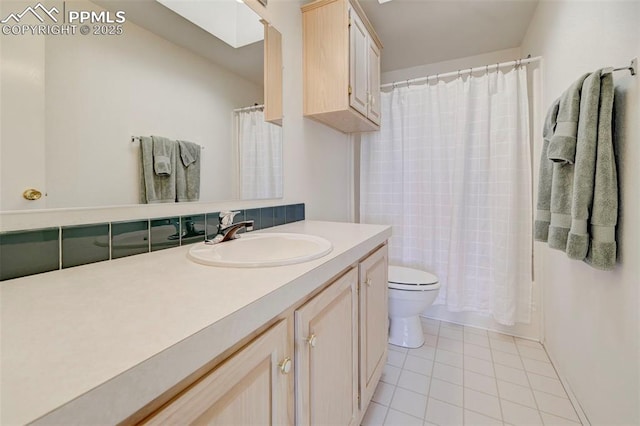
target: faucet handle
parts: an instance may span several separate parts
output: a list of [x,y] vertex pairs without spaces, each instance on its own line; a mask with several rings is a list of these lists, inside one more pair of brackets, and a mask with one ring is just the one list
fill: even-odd
[[224,226],[228,226],[233,224],[234,218],[236,215],[240,213],[240,211],[221,211],[219,214],[219,221],[220,225]]

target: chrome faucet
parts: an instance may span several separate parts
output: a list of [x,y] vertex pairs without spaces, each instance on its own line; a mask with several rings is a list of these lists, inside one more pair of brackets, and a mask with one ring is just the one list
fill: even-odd
[[222,211],[219,215],[219,223],[217,228],[217,232],[213,239],[209,240],[205,240],[205,244],[216,244],[239,238],[236,234],[240,229],[244,228],[248,231],[253,230],[254,221],[250,220],[242,221],[237,223],[233,223],[234,216],[241,212],[237,211],[236,212],[228,211]]

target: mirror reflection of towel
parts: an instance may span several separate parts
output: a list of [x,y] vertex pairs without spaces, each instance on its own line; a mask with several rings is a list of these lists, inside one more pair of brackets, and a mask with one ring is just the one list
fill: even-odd
[[181,161],[177,161],[176,174],[176,183],[177,201],[182,202],[195,201],[199,201],[200,181],[200,161],[201,147],[195,143],[184,141],[177,141]]
[[169,176],[172,172],[171,164],[175,149],[175,142],[166,138],[158,136],[152,136],[153,146],[154,172],[159,176]]
[[[140,175],[140,199],[141,203],[166,203],[175,202],[176,196],[176,172],[169,175],[159,175],[154,171],[155,167],[154,163],[153,148],[154,144],[151,137],[141,137],[140,146],[141,160]],[[169,167],[171,167],[177,156],[173,155],[170,159]]]

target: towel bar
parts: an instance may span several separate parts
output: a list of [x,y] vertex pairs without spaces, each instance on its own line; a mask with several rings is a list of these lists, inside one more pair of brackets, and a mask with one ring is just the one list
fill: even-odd
[[637,73],[638,62],[638,58],[633,58],[631,61],[630,65],[624,67],[614,68],[611,67],[606,69],[602,74],[607,74],[612,72],[617,71],[629,70],[632,76],[635,76]]
[[[134,143],[141,140],[141,137],[139,136],[131,136],[131,143]],[[203,150],[206,148],[203,146],[201,146],[201,150]]]

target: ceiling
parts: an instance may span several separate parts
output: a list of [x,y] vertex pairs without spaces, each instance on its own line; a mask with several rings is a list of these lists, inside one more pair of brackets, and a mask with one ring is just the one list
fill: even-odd
[[92,0],[92,2],[108,10],[114,11],[121,10],[126,11],[126,19],[180,46],[188,49],[206,58],[220,66],[252,82],[261,87],[263,83],[263,41],[256,42],[239,48],[234,48],[203,29],[154,0]]
[[383,43],[381,71],[384,72],[471,56],[520,46],[539,0],[393,0],[380,5],[378,0],[358,0]]

